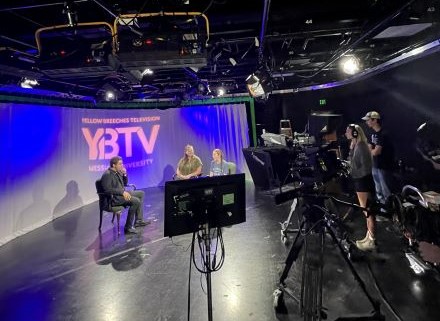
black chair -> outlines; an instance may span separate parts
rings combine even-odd
[[[97,179],[95,183],[96,190],[99,197],[99,210],[100,214],[99,231],[101,231],[103,212],[109,212],[113,214],[112,221],[110,222],[114,223],[115,216],[117,221],[117,226],[118,234],[120,234],[120,217],[125,207],[121,205],[117,206],[112,206],[113,194],[105,192],[102,186],[101,179]],[[136,188],[134,184],[130,184],[126,186],[128,186],[135,190]]]

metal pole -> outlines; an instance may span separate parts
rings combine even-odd
[[[206,223],[204,229],[205,254],[205,265],[207,273],[206,272],[207,290],[208,314],[208,321],[212,321],[213,320],[212,309],[212,298],[211,277],[211,261],[210,257],[211,247],[211,241],[210,234],[209,223]]]
[[[258,60],[259,64],[261,64],[263,60],[264,48],[264,43],[266,32],[267,23],[269,14],[270,4],[270,0],[265,0],[264,2],[264,6],[262,19],[262,23],[260,32],[259,43],[259,47]]]

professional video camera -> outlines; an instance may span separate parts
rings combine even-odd
[[[289,172],[282,185],[289,181],[293,182],[295,186],[301,185],[303,190],[317,190],[322,188],[326,192],[330,192],[323,187],[328,186],[330,181],[334,182],[334,178],[345,177],[349,176],[349,166],[347,162],[338,158],[333,146],[330,144],[321,146],[308,146],[298,145],[293,147],[293,152],[288,154],[290,158],[289,165]],[[280,204],[296,197],[293,190],[283,191],[280,187],[280,194],[275,196],[275,200],[276,204]]]
[[[303,146],[297,146],[296,149],[295,158],[291,160],[291,171],[295,173],[298,178],[305,184],[322,184],[336,177],[348,174],[347,164],[338,158],[335,151],[330,144],[317,147]]]

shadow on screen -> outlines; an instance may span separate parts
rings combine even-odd
[[[208,224],[210,228],[228,226],[241,223],[246,221],[245,208],[245,174],[240,174],[200,178],[188,180],[169,181],[165,183],[164,232],[164,236],[173,236],[196,232],[202,228],[204,224]]]

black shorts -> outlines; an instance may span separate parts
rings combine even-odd
[[[372,174],[359,178],[353,178],[353,182],[355,191],[358,192],[364,192],[375,193],[375,187],[373,178]]]

